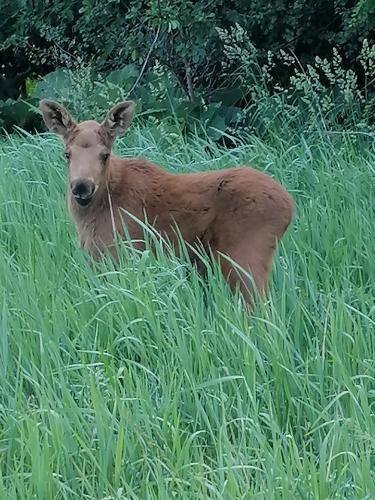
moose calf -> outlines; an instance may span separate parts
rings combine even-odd
[[[233,289],[238,285],[246,301],[252,304],[252,281],[261,294],[265,293],[276,243],[283,235],[291,221],[293,213],[293,202],[287,191],[267,175],[249,167],[229,168],[225,170],[183,174],[172,174],[141,158],[127,159],[119,158],[111,153],[111,147],[116,137],[124,133],[131,121],[134,105],[131,101],[122,102],[111,108],[103,122],[89,121],[75,123],[66,110],[57,103],[49,100],[41,100],[40,107],[45,123],[49,130],[61,136],[65,147],[65,154],[68,164],[68,207],[76,226],[81,247],[97,260],[102,250],[109,249],[116,258],[116,251],[113,243],[114,231],[123,236],[124,224],[132,240],[143,241],[143,231],[136,219],[150,222],[159,234],[168,239],[177,251],[178,247],[177,227],[183,239],[193,248],[196,243],[204,246],[218,260],[221,270]]]

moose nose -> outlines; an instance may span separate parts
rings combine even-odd
[[[71,183],[71,191],[73,195],[77,202],[81,205],[87,205],[89,202],[95,190],[95,186],[93,182],[84,180],[78,180]]]

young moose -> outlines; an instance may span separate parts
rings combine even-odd
[[[124,133],[131,121],[134,105],[130,100],[113,106],[101,124],[94,121],[75,123],[65,109],[54,101],[42,100],[40,106],[45,123],[49,130],[62,137],[68,164],[68,207],[77,229],[81,247],[97,260],[102,250],[109,249],[116,258],[116,252],[113,243],[114,231],[123,236],[124,224],[132,240],[143,241],[143,230],[136,220],[146,220],[153,224],[157,232],[171,241],[176,251],[178,247],[177,227],[184,240],[190,245],[201,244],[217,258],[223,273],[233,289],[238,285],[245,299],[251,304],[252,300],[250,273],[259,292],[265,293],[276,242],[280,240],[291,221],[293,213],[293,202],[288,193],[269,176],[249,167],[229,168],[224,170],[184,174],[172,174],[141,158],[123,159],[111,154],[111,147],[116,137]],[[232,266],[231,259],[248,273],[242,273],[238,266]]]

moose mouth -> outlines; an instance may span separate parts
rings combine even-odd
[[[71,193],[74,199],[78,205],[84,207],[90,204],[96,191],[97,187],[93,183],[89,183],[79,182],[72,186]]]
[[[91,201],[92,200],[92,196],[88,197],[74,196],[75,201],[81,206],[84,207],[88,205]]]

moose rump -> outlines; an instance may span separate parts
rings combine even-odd
[[[289,194],[268,176],[249,167],[237,167],[214,172],[171,175],[165,184],[165,196],[158,202],[150,203],[149,220],[156,220],[156,228],[173,241],[175,237],[171,230],[172,218],[178,227],[184,240],[192,245],[198,240],[218,260],[223,273],[233,289],[238,284],[245,298],[250,302],[252,286],[247,274],[251,275],[260,294],[265,294],[273,256],[277,241],[281,239],[292,218],[293,206]],[[238,265],[233,265],[232,260]]]

